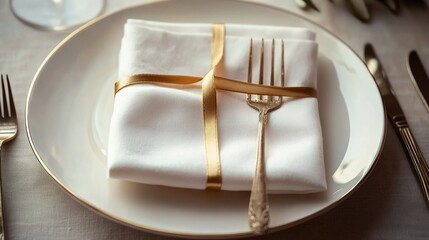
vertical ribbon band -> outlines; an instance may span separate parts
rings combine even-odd
[[[215,82],[215,74],[216,68],[222,61],[224,50],[224,40],[225,28],[223,24],[213,24],[212,30],[211,53],[211,69],[204,77],[202,81],[202,99],[204,130],[205,155],[207,174],[206,189],[213,189],[220,190],[222,182],[221,173],[221,167],[218,136],[217,119],[217,104]]]

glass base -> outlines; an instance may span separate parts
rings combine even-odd
[[[80,25],[96,17],[104,10],[105,0],[30,0],[10,0],[10,6],[12,11],[17,18],[26,24],[39,29],[46,30],[62,30]]]

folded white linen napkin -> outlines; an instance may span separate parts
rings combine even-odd
[[[138,84],[125,87],[116,94],[109,135],[108,158],[108,177],[149,184],[198,189],[206,189],[206,165],[204,153],[201,83],[191,85],[181,85],[169,87],[150,84]],[[284,98],[282,107],[270,113],[266,131],[266,178],[268,191],[284,193],[308,193],[326,190],[326,184],[321,131],[317,98]],[[211,56],[211,24],[182,24],[154,22],[139,20],[128,20],[125,26],[119,58],[119,79],[132,74],[145,73],[204,76],[210,68]],[[284,39],[285,53],[285,78],[286,86],[303,86],[317,88],[316,76],[317,62],[317,45],[314,32],[301,28],[225,24],[225,41],[224,60],[222,68],[216,75],[236,80],[247,81],[250,37],[254,38],[254,66],[253,73],[259,73],[259,51],[261,38],[265,38],[265,50],[267,70],[270,62],[271,39],[276,38],[276,75],[280,77],[280,39]],[[257,142],[258,112],[247,105],[246,96],[242,94],[218,90],[217,95],[220,155],[221,160],[222,190],[250,190],[255,169]],[[269,71],[264,71],[268,80]]]

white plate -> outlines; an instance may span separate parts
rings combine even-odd
[[[328,190],[322,193],[299,195],[270,195],[271,215],[270,227],[274,230],[292,226],[314,216],[335,205],[345,198],[362,183],[372,169],[382,148],[385,132],[385,116],[380,95],[372,77],[359,57],[343,42],[317,25],[291,13],[264,6],[227,0],[215,1],[181,0],[181,1],[163,2],[126,9],[96,20],[74,32],[55,48],[42,64],[33,81],[28,97],[26,111],[26,126],[31,145],[41,164],[57,183],[80,202],[105,216],[133,227],[163,234],[200,238],[211,237],[236,237],[251,234],[247,221],[247,209],[249,196],[248,192],[223,192],[188,190],[149,186],[106,179],[106,169],[105,144],[113,99],[113,83],[117,74],[118,54],[124,24],[127,18],[142,18],[150,20],[185,22],[221,22],[300,26],[309,28],[317,33],[317,40],[320,45],[319,67],[318,71],[321,120],[324,137],[324,145]]]

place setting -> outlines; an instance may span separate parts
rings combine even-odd
[[[1,68],[0,133],[5,142],[18,137],[4,148],[0,181],[1,205],[0,239],[26,238],[17,229],[26,208],[15,210],[37,192],[44,192],[53,212],[64,214],[44,221],[57,229],[50,235],[49,231],[34,238],[103,238],[110,227],[113,239],[123,234],[125,240],[153,235],[160,238],[207,239],[231,239],[235,238],[276,239],[283,236],[315,236],[315,233],[304,233],[309,225],[335,226],[331,219],[358,224],[356,232],[374,225],[390,226],[407,220],[392,217],[392,211],[419,200],[429,206],[429,169],[425,156],[427,152],[422,124],[426,121],[420,107],[427,110],[429,95],[427,55],[423,44],[406,44],[393,54],[389,51],[390,42],[381,48],[380,37],[368,38],[369,34],[350,39],[353,30],[342,29],[346,24],[334,24],[335,11],[346,6],[351,14],[346,23],[356,22],[359,29],[380,30],[381,18],[369,21],[369,16],[385,9],[396,22],[409,17],[411,5],[400,1],[296,1],[289,3],[220,0],[216,1],[195,0],[112,3],[98,0],[93,7],[65,1],[29,5],[19,0],[11,0],[9,12],[21,28],[33,29],[26,34],[34,37],[35,42],[22,38],[23,42],[37,48],[38,40],[61,39],[41,61],[37,60],[38,51],[25,48],[14,57],[33,59],[34,73],[17,74],[25,65]],[[11,176],[19,177],[9,172],[24,162],[15,160],[17,145],[21,152],[25,150],[46,180],[30,174],[26,165],[20,176],[27,175],[15,184]],[[421,236],[427,234],[414,223],[424,218],[420,207],[419,215],[409,225],[393,230],[414,234],[412,224]],[[60,205],[51,201],[47,181],[66,194]],[[33,186],[27,198],[13,202],[11,196],[26,188],[22,180]],[[90,224],[92,229],[77,233],[76,218]],[[410,196],[404,197],[403,185],[392,186],[400,180],[410,184]],[[9,28],[5,44],[2,54],[12,45],[13,33]],[[368,20],[355,8],[375,8],[376,12],[366,9]],[[402,56],[400,65],[386,56]],[[337,238],[347,235],[345,229],[338,232]],[[89,215],[83,219],[77,209]],[[358,236],[370,235],[370,228]],[[34,216],[45,210],[32,210]],[[320,236],[335,234],[330,230]],[[382,194],[384,199],[371,201]],[[40,5],[40,11],[30,11]],[[29,88],[23,87],[25,78]],[[374,231],[385,232],[386,227]],[[367,209],[378,209],[371,214]],[[11,184],[23,186],[14,189]],[[361,222],[369,217],[367,224]]]
[[[40,67],[31,85],[27,101],[26,125],[31,146],[42,166],[61,187],[80,202],[104,216],[134,227],[157,233],[185,237],[236,237],[278,231],[316,216],[333,207],[346,198],[361,185],[374,166],[382,149],[385,132],[384,110],[377,87],[362,60],[344,43],[321,27],[289,12],[247,3],[222,1],[201,3],[192,1],[188,3],[166,2],[128,8],[98,19],[78,29],[55,48]],[[212,10],[202,16],[187,14],[192,9],[179,7],[192,3]],[[178,8],[176,19],[160,14],[159,9]],[[56,112],[55,116],[42,114],[46,109]],[[364,91],[368,94],[363,98],[358,91]],[[365,142],[366,152],[361,153]]]

